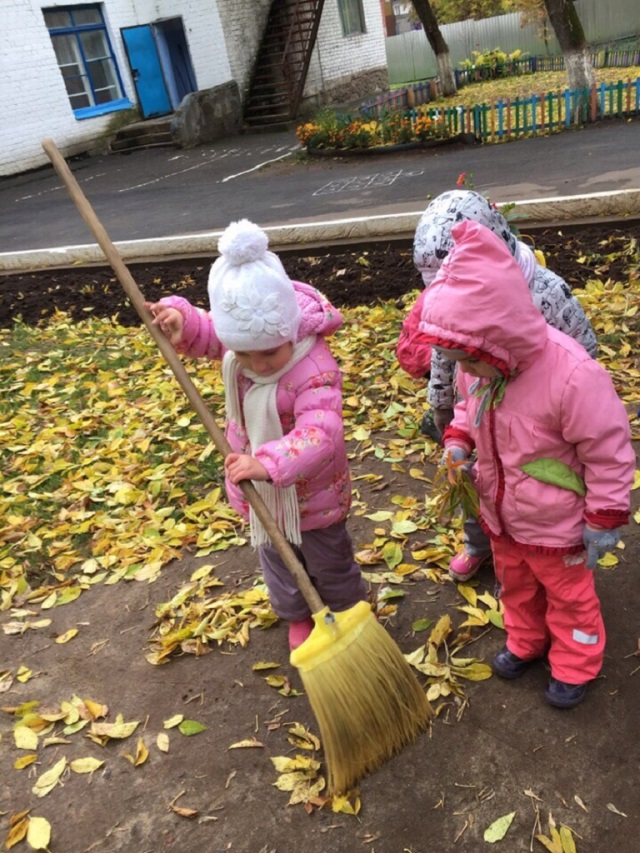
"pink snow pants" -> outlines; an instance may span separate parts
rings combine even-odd
[[[553,678],[571,684],[583,684],[595,678],[600,671],[604,657],[605,635],[599,600],[595,590],[594,572],[585,567],[585,555],[554,555],[530,553],[514,544],[499,540],[492,542],[496,576],[502,586],[501,599],[504,605],[508,649],[522,659],[540,658],[547,652]]]

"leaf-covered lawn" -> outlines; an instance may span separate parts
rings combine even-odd
[[[563,91],[568,87],[566,71],[546,71],[471,83],[461,87],[454,96],[435,98],[431,105],[447,107],[481,104],[492,104],[502,99],[528,98],[533,94],[539,95],[551,92]],[[635,80],[640,77],[640,66],[593,69],[596,83],[614,84],[620,81]]]
[[[42,328],[18,324],[0,334],[0,450],[2,462],[0,553],[2,608],[6,610],[15,600],[54,606],[92,584],[134,577],[149,579],[186,547],[203,556],[244,542],[243,524],[224,501],[219,457],[145,330],[98,319],[73,324],[61,313]],[[432,448],[419,432],[418,424],[425,406],[425,388],[397,368],[394,348],[405,309],[397,301],[345,310],[345,324],[334,340],[334,350],[344,369],[344,410],[347,438],[354,441],[356,457],[371,455],[399,467],[409,454],[428,454]],[[638,400],[638,313],[640,257],[637,242],[631,238],[624,249],[609,253],[604,240],[596,260],[582,257],[577,262],[590,262],[594,271],[585,288],[577,292],[593,323],[601,345],[601,361],[610,369],[624,403],[632,405]],[[222,388],[218,366],[194,361],[188,365],[203,396],[222,420]],[[408,510],[406,520],[424,519],[425,506]]]

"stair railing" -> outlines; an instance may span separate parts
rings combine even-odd
[[[288,89],[290,117],[295,118],[299,108],[312,52],[317,36],[324,0],[316,0],[310,10],[313,14],[311,25],[303,26],[299,13],[301,6],[305,5],[305,0],[295,0],[293,7],[289,7],[292,13],[290,25],[281,61],[282,73]],[[291,58],[293,54],[292,48],[296,43],[296,37],[303,54],[302,61]]]

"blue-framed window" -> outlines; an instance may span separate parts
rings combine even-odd
[[[101,4],[46,8],[42,10],[71,105],[77,118],[84,118],[132,106],[130,101],[125,97],[121,79],[106,27]]]
[[[366,33],[366,27],[362,0],[337,0],[340,17],[342,25],[343,36]]]

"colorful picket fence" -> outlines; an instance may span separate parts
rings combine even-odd
[[[371,100],[364,102],[360,107],[360,112],[369,119],[377,119],[384,112],[401,110],[428,103],[435,97],[434,87],[428,80],[411,86],[385,93]]]
[[[609,84],[603,83],[581,91],[566,90],[520,98],[500,100],[493,104],[481,104],[443,108],[430,107],[423,104],[408,108],[400,102],[395,109],[389,107],[375,115],[367,115],[367,118],[379,118],[386,112],[404,111],[406,116],[414,122],[420,115],[445,125],[450,135],[470,134],[482,142],[498,142],[519,137],[552,133],[569,127],[607,119],[640,116],[640,78]]]
[[[478,140],[495,142],[525,136],[551,133],[576,125],[580,125],[608,118],[620,118],[640,115],[640,78],[610,84],[603,83],[581,91],[567,90],[522,98],[500,100],[493,104],[477,104],[472,106],[441,109],[421,107],[413,110],[416,115],[426,115],[431,121],[443,121],[452,135],[462,133],[471,134]]]

